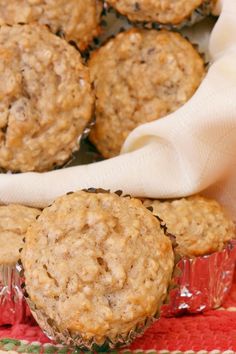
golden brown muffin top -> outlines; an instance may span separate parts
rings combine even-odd
[[[36,25],[16,25],[11,27],[7,26],[0,27],[0,158],[0,168],[16,172],[35,171],[45,171],[64,164],[70,157],[73,151],[78,148],[77,140],[91,119],[93,104],[93,96],[91,89],[88,69],[82,64],[80,54],[65,41],[50,33],[44,26]]]
[[[96,117],[96,123],[89,137],[104,157],[111,157],[119,154],[121,147],[129,133],[139,125],[158,119],[177,109],[191,97],[204,77],[205,72],[203,60],[191,44],[177,32],[133,29],[122,33],[94,52],[89,62],[89,67],[91,71],[91,78],[95,87],[96,103],[95,113]]]
[[[165,222],[169,232],[176,236],[176,240],[178,244],[177,250],[179,254],[190,257],[207,255],[222,250],[227,242],[235,237],[235,227],[233,222],[222,207],[217,201],[201,197],[202,196],[194,196],[192,197],[169,201],[147,200],[144,203],[145,206],[152,206],[154,214],[159,216]]]
[[[35,1],[29,0],[0,0],[0,25],[8,24],[13,25],[19,23],[26,23],[28,24],[36,22],[49,26],[52,31],[65,37],[66,40],[75,42],[81,50],[85,49],[92,39],[100,33],[99,25],[102,8],[102,2],[99,0],[39,0]]]
[[[85,342],[95,338],[97,343],[103,343],[107,336],[113,340],[120,334],[125,335],[138,324],[147,318],[155,315],[166,295],[168,284],[171,278],[173,267],[173,253],[170,240],[165,236],[159,222],[142,204],[139,200],[119,197],[115,194],[100,193],[94,194],[81,191],[57,199],[51,207],[45,209],[34,225],[29,230],[26,237],[26,244],[23,254],[27,291],[31,299],[38,309],[50,317],[61,331],[68,329],[72,335],[80,334]]]
[[[111,5],[118,11],[129,18],[129,20],[133,21],[158,22],[162,24],[170,24],[175,25],[179,24],[190,17],[197,8],[205,3],[209,3],[211,0],[146,0],[106,0]],[[214,2],[217,0],[212,0]]]
[[[16,205],[12,204],[7,206],[0,206],[0,265],[13,265],[19,260],[20,256],[19,250],[23,247],[23,240],[29,225],[33,223],[36,219],[36,217],[40,214],[39,210],[27,207],[20,205]]]

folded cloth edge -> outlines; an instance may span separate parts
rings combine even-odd
[[[0,174],[0,203],[20,203],[43,208],[58,196],[70,191],[91,187],[101,187],[113,190],[120,189],[135,196],[162,198],[173,197],[181,197],[204,191],[209,187],[211,197],[215,194],[236,216],[236,211],[231,198],[224,198],[224,194],[229,196],[231,188],[236,199],[236,182],[233,184],[232,171],[236,163],[236,71],[234,63],[236,62],[236,2],[232,0],[224,0],[221,15],[212,33],[210,44],[210,50],[212,58],[212,65],[205,79],[193,97],[181,108],[172,114],[162,119],[136,128],[128,137],[123,147],[121,155],[105,161],[85,166],[81,166],[43,173]],[[228,28],[235,29],[230,35],[223,32]],[[228,187],[227,192],[222,186],[222,182]],[[216,189],[219,184],[220,192]]]

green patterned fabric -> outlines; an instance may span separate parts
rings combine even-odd
[[[11,339],[6,338],[0,340],[0,353],[5,352],[28,353],[51,354],[94,354],[88,351],[84,352],[80,350],[72,350],[66,347],[59,346],[55,346],[50,344],[43,344],[36,342],[30,343],[30,342]],[[190,350],[184,352],[176,350],[171,352],[167,350],[163,350],[159,351],[151,350],[146,351],[140,350],[131,351],[127,350],[123,350],[119,351],[113,351],[109,352],[111,354],[209,354],[235,354],[235,352],[230,350],[222,352],[218,350],[214,350],[210,352],[203,350],[197,352]],[[107,354],[108,352],[101,352]]]

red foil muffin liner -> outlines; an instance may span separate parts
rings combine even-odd
[[[168,302],[162,306],[161,315],[167,317],[188,314],[193,314],[220,307],[224,301],[231,288],[232,284],[236,258],[236,239],[227,244],[227,245],[222,251],[213,253],[214,254],[193,258],[183,257],[176,265],[173,278],[173,285],[169,292]]]
[[[32,318],[31,313],[28,306],[26,302],[21,288],[22,280],[17,270],[15,265],[0,265],[0,325],[12,325],[21,323],[25,323],[29,322]]]

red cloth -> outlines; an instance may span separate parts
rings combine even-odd
[[[180,350],[184,351],[189,350],[196,350],[194,351],[205,350],[210,351],[216,349],[223,351],[228,350],[236,351],[236,313],[233,308],[235,306],[236,311],[236,275],[234,284],[230,294],[224,304],[224,310],[210,311],[202,315],[179,317],[181,318],[162,318],[153,325],[142,337],[138,339],[128,348],[134,350],[138,349],[147,350],[153,349],[158,350]],[[42,343],[46,343],[51,342],[43,334],[41,330],[36,326],[17,325],[11,328],[0,328],[0,338],[4,338],[25,339],[29,341],[38,341]]]

